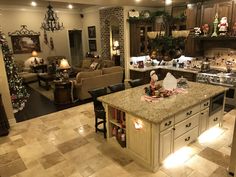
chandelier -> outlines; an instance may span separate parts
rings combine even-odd
[[[49,4],[51,3],[49,3],[47,12],[46,12],[44,20],[41,26],[41,30],[42,29],[46,31],[51,31],[53,32],[59,30],[63,30],[64,28],[63,23],[60,24],[59,21],[59,19],[57,15],[53,10],[53,7]]]

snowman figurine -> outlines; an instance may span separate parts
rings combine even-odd
[[[220,35],[226,35],[227,30],[228,26],[227,17],[222,17],[220,21],[220,24],[218,25],[219,29]]]

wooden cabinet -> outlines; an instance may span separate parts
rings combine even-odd
[[[55,87],[54,92],[54,103],[57,104],[70,104],[72,101],[72,95],[71,97],[72,91],[71,93],[72,83],[69,81],[61,82],[55,81],[54,83]]]
[[[209,109],[210,108],[206,109],[200,112],[199,123],[199,134],[200,134],[207,130],[209,114]]]
[[[215,17],[216,11],[216,3],[210,2],[206,2],[202,4],[201,11],[201,21],[200,25],[202,26],[204,24],[208,24],[210,27],[210,31],[214,30],[213,29],[213,24],[212,26]]]
[[[217,3],[216,8],[217,6],[216,10],[218,14],[219,20],[223,17],[227,17],[228,22],[230,31],[231,29],[232,14],[233,2],[234,1],[230,1],[228,2],[221,2]]]
[[[222,111],[220,111],[214,114],[209,117],[208,128],[210,128],[216,125],[222,121],[222,115],[223,117]]]
[[[160,133],[160,160],[161,162],[168,156],[173,152],[173,127],[172,127],[168,129],[167,129],[164,131]]]
[[[130,56],[140,56],[144,55],[149,54],[149,53],[151,49],[151,45],[150,40],[147,35],[147,32],[153,31],[154,27],[154,23],[150,20],[146,19],[148,20],[133,20],[129,21],[130,25]]]
[[[200,12],[199,5],[197,4],[192,4],[191,6],[186,9],[186,18],[187,16],[186,23],[186,29],[192,29],[197,26],[199,26],[200,19],[199,15],[200,17]]]
[[[149,164],[150,164],[151,156],[150,147],[151,149],[151,123],[142,119],[142,120],[139,119],[139,118],[129,115],[127,115],[127,128],[128,132],[127,139],[127,145],[128,149],[134,153],[137,157]],[[142,123],[142,128],[139,129],[135,128],[135,123],[141,121],[140,123],[141,125]]]

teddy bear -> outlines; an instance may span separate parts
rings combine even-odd
[[[220,21],[220,24],[218,25],[219,29],[220,35],[226,35],[227,30],[228,26],[227,17],[222,17]]]

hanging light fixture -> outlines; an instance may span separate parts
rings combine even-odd
[[[51,3],[49,3],[47,12],[46,12],[44,20],[41,26],[41,30],[42,29],[46,31],[50,31],[55,32],[53,31],[63,30],[64,28],[63,23],[60,24],[59,21],[59,19],[57,15],[53,10],[53,7],[49,4]]]

